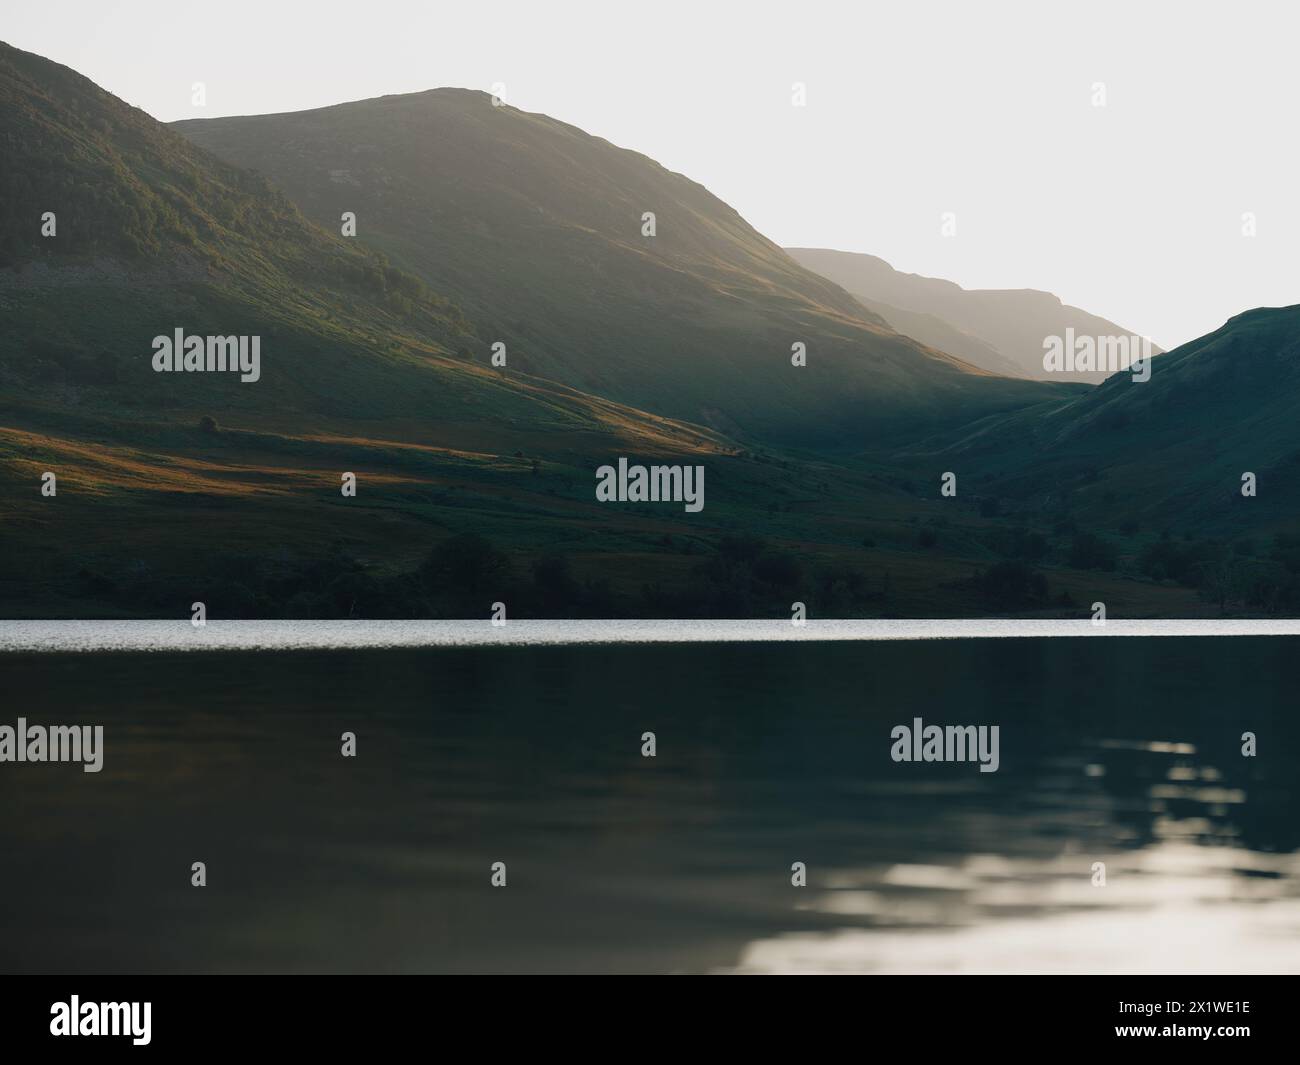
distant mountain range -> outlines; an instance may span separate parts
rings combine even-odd
[[[65,67],[0,44],[0,496],[0,614],[12,616],[185,616],[197,600],[214,616],[482,616],[499,599],[517,616],[785,616],[798,601],[814,616],[959,616],[1002,613],[1077,615],[1098,599],[1116,616],[1180,616],[1225,610],[1300,610],[1300,498],[1295,494],[1298,308],[1253,311],[1155,361],[1149,382],[1119,373],[1100,385],[1012,378],[1052,330],[1123,330],[1037,293],[976,293],[894,272],[872,257],[781,250],[695,182],[559,121],[495,105],[484,93],[445,89],[290,114],[162,125]],[[704,466],[704,510],[595,498],[595,470],[624,457]],[[155,369],[156,337],[259,338],[261,377]],[[1258,474],[1258,497],[1238,491],[1244,471]],[[940,493],[944,473],[956,475],[957,495]]]
[[[897,330],[990,372],[1038,380],[1074,380],[1097,384],[1109,376],[1109,372],[1048,372],[1044,370],[1044,339],[1053,336],[1064,337],[1068,328],[1078,337],[1134,336],[1131,330],[1062,302],[1053,294],[1036,290],[967,290],[949,281],[901,272],[876,256],[823,249],[789,248],[788,253],[798,262],[843,287]],[[1153,354],[1164,350],[1153,344]]]

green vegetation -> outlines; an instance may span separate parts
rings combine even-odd
[[[332,228],[344,210],[358,213],[358,240],[381,250],[464,307],[486,338],[507,344],[509,366],[648,411],[770,446],[845,452],[974,420],[983,415],[1076,394],[1067,386],[1040,386],[988,376],[898,334],[839,287],[801,266],[700,185],[644,157],[545,116],[492,105],[486,93],[439,89],[288,114],[186,121],[172,127],[227,161],[265,173],[314,221]],[[807,366],[790,364],[794,342],[806,344]],[[655,236],[642,235],[642,213],[655,213]]]
[[[699,185],[546,118],[492,109],[481,95],[449,91],[185,130],[244,139],[260,152],[290,142],[304,155],[281,160],[311,221],[263,180],[216,159],[62,67],[0,45],[0,141],[15,148],[0,174],[0,316],[0,616],[185,616],[196,599],[219,617],[486,617],[496,600],[513,616],[787,617],[800,601],[812,616],[1080,615],[1099,599],[1113,618],[1300,610],[1300,536],[1293,420],[1297,308],[1244,314],[1215,335],[1160,358],[1148,385],[1109,383],[1094,391],[985,378],[892,334],[835,287],[798,268]],[[594,469],[618,456],[706,466],[706,509],[596,502]],[[261,336],[262,379],[152,372],[151,338],[180,326],[194,334]],[[320,187],[305,180],[361,128],[385,149]],[[352,209],[380,250],[332,235],[335,209]],[[660,237],[643,245],[638,220],[647,202],[659,212]],[[508,371],[488,364],[491,341],[508,341]],[[809,366],[790,366],[790,337],[809,343]],[[1240,471],[1259,473],[1259,498],[1240,497]],[[938,496],[943,470],[960,472],[959,496]],[[58,237],[39,237],[42,211],[57,212]],[[356,498],[340,495],[341,473],[357,474]],[[58,475],[57,496],[40,494],[45,471]]]

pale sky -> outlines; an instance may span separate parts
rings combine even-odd
[[[507,103],[547,114],[645,154],[705,185],[777,243],[870,252],[900,268],[976,287],[1038,287],[1169,347],[1204,334],[1246,308],[1300,302],[1299,4],[1259,2],[1187,2],[875,3],[561,2],[243,2],[8,0],[0,39],[68,65],[161,120],[284,111],[449,85],[485,89],[503,82]],[[206,83],[207,107],[190,105],[194,81]],[[956,214],[956,236],[940,236],[943,212]],[[793,83],[806,84],[806,107],[791,106]],[[1255,214],[1256,237],[1241,235],[1246,212]],[[1105,83],[1106,106],[1092,106],[1097,82]]]

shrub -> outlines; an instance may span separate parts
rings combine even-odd
[[[1076,533],[1071,543],[1068,556],[1068,563],[1072,568],[1087,569],[1115,570],[1117,554],[1114,544],[1092,533]]]
[[[1013,610],[1042,605],[1047,601],[1047,584],[1044,575],[1020,561],[1003,561],[995,564],[983,572],[977,580],[979,593],[984,604],[993,610]]]

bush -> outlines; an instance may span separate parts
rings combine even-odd
[[[1022,527],[1016,527],[1007,532],[1002,542],[1002,553],[1009,558],[1033,562],[1041,560],[1046,555],[1049,545],[1045,536]]]
[[[1180,542],[1167,537],[1149,545],[1139,554],[1137,563],[1140,571],[1155,580],[1172,580],[1189,587],[1201,587],[1207,566],[1224,556],[1222,546],[1206,542],[1196,542],[1185,539]]]
[[[986,607],[1000,611],[1023,609],[1043,605],[1047,599],[1047,584],[1044,575],[1020,561],[1004,561],[993,565],[983,572],[977,580],[980,597]]]
[[[792,555],[786,553],[766,552],[753,562],[753,574],[761,581],[781,589],[791,589],[798,585],[802,578],[802,569],[797,559]]]
[[[555,555],[540,558],[533,566],[533,582],[536,605],[544,618],[568,617],[580,604],[583,590],[571,574],[567,558]]]
[[[474,615],[487,612],[492,602],[502,597],[510,582],[511,566],[507,556],[478,534],[460,534],[442,542],[433,549],[418,571],[419,580],[423,587],[450,607]]]
[[[1074,569],[1091,569],[1112,570],[1116,569],[1117,552],[1114,545],[1100,537],[1090,533],[1077,533],[1071,543],[1068,556],[1068,564]]]

